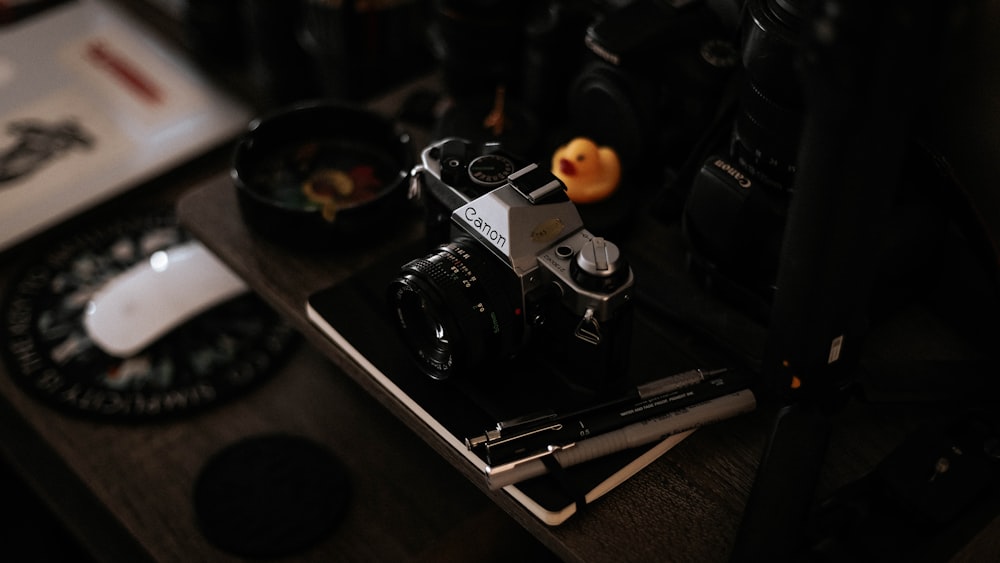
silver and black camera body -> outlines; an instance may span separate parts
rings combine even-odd
[[[605,390],[624,378],[631,335],[634,274],[616,245],[587,231],[563,184],[547,169],[534,164],[522,165],[495,145],[476,145],[455,137],[434,143],[422,152],[422,162],[413,172],[413,182],[428,208],[428,232],[436,246],[428,255],[408,262],[388,285],[387,296],[394,323],[420,369],[435,380],[457,375],[474,376],[514,357],[534,359],[550,363],[555,372],[573,386],[590,391]]]

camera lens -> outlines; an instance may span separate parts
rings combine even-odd
[[[740,111],[734,132],[733,155],[741,165],[767,184],[782,189],[791,189],[793,181],[798,145],[804,112],[800,86],[796,77],[795,64],[803,19],[802,0],[750,0],[746,6],[743,27],[743,62],[746,78],[740,100]]]
[[[443,379],[468,370],[488,360],[502,358],[512,354],[520,338],[520,304],[510,299],[499,283],[489,251],[471,239],[462,237],[438,248],[426,257],[414,260],[404,265],[399,276],[388,285],[388,298],[397,328],[421,370],[434,379]]]

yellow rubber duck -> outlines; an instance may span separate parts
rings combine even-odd
[[[555,151],[552,158],[551,172],[566,184],[568,197],[576,203],[592,203],[605,199],[615,191],[621,179],[621,167],[618,155],[612,148],[598,145],[586,137],[577,137]]]

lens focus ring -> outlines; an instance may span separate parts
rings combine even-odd
[[[402,275],[391,283],[389,295],[397,314],[398,325],[418,364],[425,373],[437,379],[449,378],[453,372],[464,371],[488,359],[501,357],[509,353],[517,325],[514,318],[516,309],[493,274],[493,266],[477,254],[486,251],[472,241],[459,240],[442,246],[426,257],[412,260],[402,268]]]

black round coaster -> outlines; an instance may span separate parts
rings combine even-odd
[[[13,380],[45,403],[72,413],[93,416],[110,421],[149,421],[193,412],[244,393],[276,371],[293,349],[298,337],[295,330],[254,294],[245,293],[197,315],[130,357],[115,357],[101,350],[89,337],[83,323],[89,299],[106,282],[157,253],[188,241],[192,237],[178,225],[171,209],[140,213],[84,228],[42,250],[11,283],[0,308],[0,350]]]
[[[343,516],[349,496],[349,484],[346,469],[332,453],[321,445],[305,438],[279,434],[248,438],[225,448],[209,459],[196,480],[193,493],[194,506],[199,528],[212,544],[226,551],[243,557],[260,558],[287,556],[311,547],[331,533]]]

